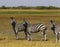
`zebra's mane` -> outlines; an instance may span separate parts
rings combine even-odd
[[[31,24],[31,23],[27,25],[32,25],[43,24],[41,23],[35,23]]]

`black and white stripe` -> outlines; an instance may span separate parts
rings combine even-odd
[[[45,31],[47,30],[47,26],[45,24],[39,23],[37,24],[29,24],[27,28],[27,32],[29,32],[29,35],[28,35],[29,37],[28,40],[32,39],[31,38],[31,36],[29,36],[32,32],[33,33],[36,33],[40,31],[41,31],[44,39],[46,40],[46,35]]]
[[[45,31],[47,28],[47,26],[41,23],[37,23],[39,24],[32,24],[28,25],[28,28],[32,30],[30,31],[34,33],[35,32],[41,31]]]

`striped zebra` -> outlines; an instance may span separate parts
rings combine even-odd
[[[14,18],[13,17],[9,17],[11,18],[11,24],[16,37],[17,40],[18,38],[18,32],[24,31],[26,37],[27,39],[27,34],[26,27],[28,23],[24,20],[23,23],[16,24],[16,22]],[[24,25],[24,26],[23,27],[23,25]]]
[[[59,40],[59,36],[60,32],[60,27],[57,27],[54,22],[53,20],[50,20],[51,25],[51,29],[56,37],[56,44]]]
[[[46,32],[45,31],[47,30],[47,26],[45,24],[39,23],[37,24],[29,24],[27,27],[28,36],[28,40],[32,40],[31,33],[36,33],[40,31],[41,31],[42,35],[42,39],[44,40],[48,40],[46,38]]]
[[[46,41],[46,35],[45,30],[47,29],[46,25],[40,23],[36,24],[28,24],[28,23],[24,18],[23,23],[17,24],[16,23],[13,17],[11,17],[11,22],[13,29],[15,33],[16,39],[18,39],[18,32],[20,31],[24,31],[25,34],[27,39],[30,40],[31,40],[31,33],[36,33],[40,31],[41,31],[43,36],[41,37],[45,38]]]

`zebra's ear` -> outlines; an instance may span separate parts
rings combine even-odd
[[[12,15],[10,18],[13,19]]]

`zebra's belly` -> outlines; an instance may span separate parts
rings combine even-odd
[[[18,29],[19,33],[20,32],[24,31],[24,29],[20,30],[22,29]]]
[[[31,33],[35,33],[39,32],[39,30],[32,30]]]
[[[32,33],[36,33],[40,31],[39,30],[32,27],[27,29],[29,30],[28,31]]]
[[[33,31],[35,32],[31,31],[31,33],[38,33],[40,31]]]

